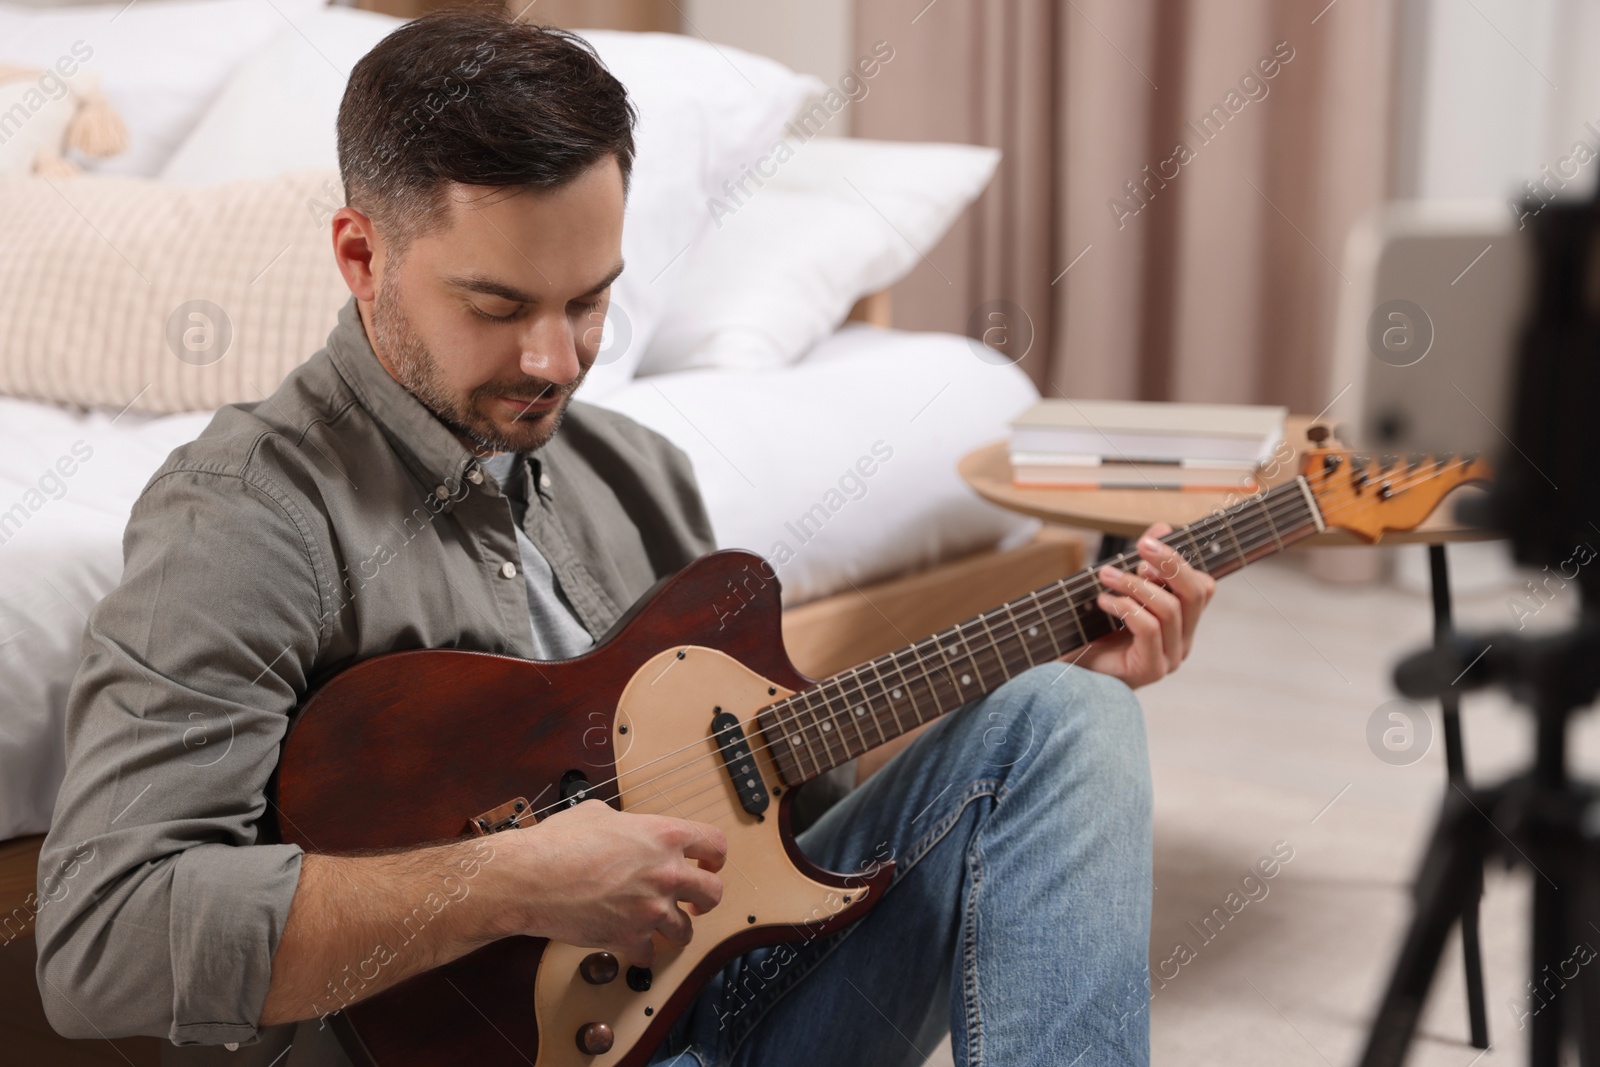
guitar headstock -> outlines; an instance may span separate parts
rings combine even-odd
[[[1303,452],[1301,471],[1312,491],[1327,527],[1339,528],[1366,542],[1376,542],[1386,531],[1408,531],[1421,524],[1450,491],[1464,484],[1487,481],[1493,476],[1489,462],[1477,453],[1376,453],[1344,448],[1314,447]],[[1320,447],[1329,435],[1321,427],[1313,427],[1312,437]]]

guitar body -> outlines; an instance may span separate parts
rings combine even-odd
[[[352,1059],[382,1067],[468,1062],[485,1067],[631,1067],[644,1063],[713,973],[734,956],[764,944],[810,939],[861,918],[888,886],[892,863],[849,876],[821,870],[799,853],[789,824],[792,795],[768,755],[755,715],[762,707],[812,685],[790,662],[782,644],[779,587],[764,560],[749,552],[728,550],[711,553],[654,586],[585,656],[552,664],[457,650],[412,650],[372,658],[336,676],[306,701],[283,747],[273,789],[281,837],[311,852],[337,853],[402,847],[463,837],[473,820],[525,797],[533,812],[545,811],[575,787],[623,809],[711,822],[727,834],[721,906],[694,919],[695,937],[683,950],[660,941],[648,989],[635,989],[625,976],[593,985],[579,977],[579,963],[594,950],[527,937],[507,938],[343,1009],[333,1020]],[[710,727],[717,711],[737,716],[773,803],[759,816],[743,809]],[[381,961],[353,961],[335,981],[327,1011],[359,996]],[[448,902],[443,886],[389,941],[396,950]],[[579,1030],[600,1022],[615,1036],[610,1051],[593,1056],[579,1049]],[[453,894],[470,893],[470,879],[457,875]],[[484,836],[486,863],[492,864],[493,833]]]

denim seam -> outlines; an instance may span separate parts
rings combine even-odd
[[[742,1030],[730,1043],[727,1057],[730,1062],[761,1020],[793,987],[810,974],[837,949],[846,937],[862,924],[855,922],[834,934],[807,967],[791,972],[784,980],[763,990],[763,998],[758,998],[752,1005],[752,1010],[741,1020]],[[970,784],[952,810],[913,845],[906,859],[897,862],[895,874],[884,893],[885,898],[928,852],[946,836],[960,818],[969,804],[980,797],[997,795],[1004,787],[996,779],[983,779]]]
[[[977,932],[978,912],[975,899],[982,886],[981,850],[977,847],[976,834],[973,845],[966,858],[971,881],[967,907],[963,916],[961,953],[963,976],[963,1010],[966,1022],[966,1063],[976,1065],[982,1065],[982,1038],[981,1015],[978,1009],[981,993],[977,960]]]

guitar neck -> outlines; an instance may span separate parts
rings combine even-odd
[[[785,783],[795,787],[987,693],[1032,666],[1057,660],[1122,626],[1095,603],[1104,588],[1095,572],[1105,563],[1132,573],[1141,557],[1129,551],[825,680],[764,709],[757,719]],[[1302,476],[1171,532],[1162,539],[1192,566],[1215,577],[1226,575],[1323,529],[1323,520],[1307,481]]]

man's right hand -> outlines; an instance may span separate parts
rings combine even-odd
[[[611,951],[628,964],[651,966],[655,956],[654,933],[679,946],[688,945],[692,935],[691,916],[709,911],[721,901],[723,886],[718,873],[724,865],[727,845],[724,833],[712,824],[665,816],[620,812],[598,800],[589,800],[547,818],[532,827],[496,835],[493,840],[504,867],[502,887],[520,892],[520,900],[510,914],[518,916],[518,929],[510,931]]]

